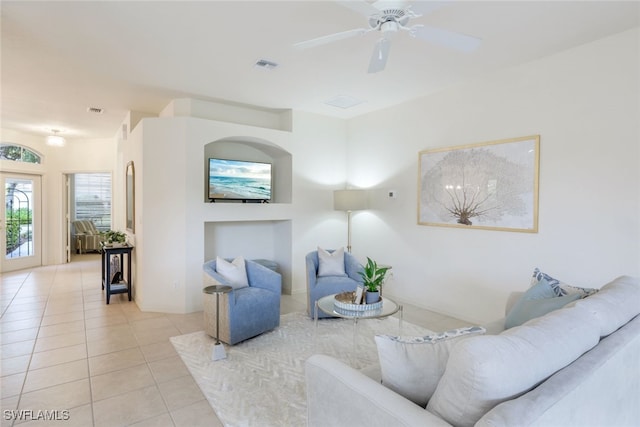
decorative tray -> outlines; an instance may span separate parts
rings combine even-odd
[[[334,305],[334,312],[344,316],[348,316],[352,318],[361,317],[359,318],[376,317],[382,315],[382,307],[380,306],[379,308],[370,310],[371,309],[363,310],[354,310],[342,309]]]
[[[354,292],[343,292],[335,296],[334,305],[338,312],[347,311],[369,311],[381,309],[383,302],[382,297],[378,302],[370,304],[353,304]]]

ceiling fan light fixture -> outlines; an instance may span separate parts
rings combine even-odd
[[[56,129],[52,129],[51,131],[54,135],[49,135],[46,137],[46,141],[47,145],[53,146],[56,147],[63,147],[66,143],[66,139],[59,135],[58,134],[60,131]]]
[[[380,28],[381,32],[385,33],[392,32],[396,32],[399,30],[400,26],[396,21],[391,20],[385,22],[381,24]]]

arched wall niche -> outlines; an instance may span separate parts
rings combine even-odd
[[[287,204],[292,203],[292,155],[276,144],[264,139],[248,136],[236,136],[219,139],[204,145],[203,165],[204,169],[204,194],[206,206],[204,220],[204,260],[212,259],[218,256],[234,258],[240,254],[249,259],[267,259],[277,262],[282,278],[282,290],[284,294],[292,294],[292,222]],[[210,204],[207,195],[208,163],[209,158],[265,162],[272,163],[272,200],[270,205],[261,204],[225,203]]]
[[[204,201],[209,202],[207,195],[208,163],[208,158],[219,158],[231,160],[239,160],[272,163],[272,198],[271,203],[292,203],[292,154],[277,145],[267,140],[250,136],[234,136],[212,141],[204,146],[203,166],[205,171],[204,178]]]

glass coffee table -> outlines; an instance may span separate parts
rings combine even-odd
[[[373,310],[347,310],[336,307],[334,303],[337,294],[333,294],[321,298],[316,301],[314,309],[314,319],[316,334],[318,326],[318,315],[320,311],[330,316],[339,318],[352,319],[354,322],[353,335],[354,347],[356,342],[358,321],[361,319],[380,319],[400,313],[399,324],[399,335],[402,335],[403,315],[403,306],[386,297],[382,297],[382,306]]]

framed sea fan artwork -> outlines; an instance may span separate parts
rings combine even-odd
[[[536,233],[538,229],[539,150],[540,140],[539,135],[528,136],[445,148],[430,149],[419,152],[418,224],[422,225]]]

